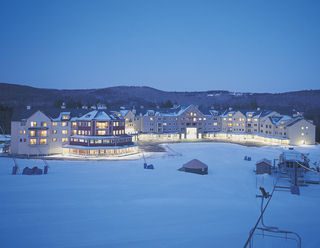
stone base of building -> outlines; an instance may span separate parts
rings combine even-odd
[[[135,144],[133,145],[124,146],[118,147],[112,147],[108,146],[102,147],[86,147],[67,145],[64,147],[62,149],[64,155],[71,155],[87,157],[88,156],[97,156],[101,157],[106,156],[104,157],[117,156],[124,156],[138,153],[139,149],[137,145]]]

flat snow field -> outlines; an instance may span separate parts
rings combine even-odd
[[[260,214],[260,199],[256,198],[259,186],[264,186],[270,192],[274,176],[267,175],[259,176],[254,175],[255,162],[263,158],[276,159],[282,151],[283,147],[247,147],[234,144],[212,143],[184,143],[180,144],[169,144],[169,152],[149,154],[146,162],[154,164],[155,170],[144,170],[142,160],[108,161],[48,161],[50,166],[48,175],[29,176],[25,175],[10,175],[13,164],[12,158],[0,158],[0,247],[6,248],[15,247],[30,247],[34,248],[61,247],[99,248],[106,247],[184,247],[243,247],[250,231]],[[275,192],[265,214],[265,224],[296,232],[302,237],[302,247],[320,247],[320,184],[300,188],[301,195],[297,196],[287,192]],[[181,172],[176,170],[194,157],[209,165],[209,174],[205,176]],[[294,241],[255,236],[254,241],[255,247],[297,247]],[[310,153],[311,160],[320,161],[320,146],[307,146],[295,148],[299,151]],[[44,163],[40,160],[16,159],[21,168],[28,166],[38,166],[42,168]],[[253,157],[251,162],[243,160],[245,155]],[[280,185],[288,185],[287,181],[283,180]]]

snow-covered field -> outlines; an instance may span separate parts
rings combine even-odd
[[[283,148],[279,147],[247,147],[233,144],[211,143],[169,144],[169,147],[183,156],[174,156],[163,153],[152,154],[146,161],[154,164],[156,170],[144,170],[142,160],[122,161],[48,161],[50,167],[48,175],[34,176],[10,175],[13,161],[7,158],[0,158],[0,247],[87,247],[149,247],[242,247],[246,240],[259,215],[260,199],[255,198],[261,185],[270,191],[274,177],[266,175],[257,177],[253,172],[256,161],[265,158],[272,159],[278,157]],[[302,247],[320,247],[320,184],[301,188],[301,196],[293,195],[288,192],[275,192],[265,215],[265,223],[283,229],[298,232],[302,238]],[[209,174],[204,176],[176,171],[181,165],[196,157],[209,166]],[[271,247],[269,242],[273,242],[273,247],[296,247],[293,241],[272,240],[268,238],[255,237],[255,247]],[[312,160],[320,161],[320,146],[315,146],[295,148],[299,151],[309,152]],[[36,165],[43,168],[42,160],[18,160],[20,167]],[[253,157],[251,162],[242,160],[245,155]]]

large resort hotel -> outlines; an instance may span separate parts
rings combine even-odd
[[[125,133],[125,120],[120,116],[109,114],[102,110],[94,110],[84,114],[83,111],[78,110],[72,111],[73,117],[70,112],[60,112],[57,117],[52,117],[55,113],[47,114],[39,110],[25,118],[19,120],[21,121],[12,121],[12,129],[11,154],[29,155],[44,155],[59,154],[85,156],[119,156],[131,154],[138,152],[138,146],[132,140],[132,136]],[[30,110],[25,112],[31,112]]]
[[[48,109],[42,110],[27,108],[14,113],[11,124],[11,145],[10,152],[14,155],[46,155],[61,154],[75,156],[120,156],[137,153],[139,147],[132,141],[147,142],[174,142],[203,140],[208,141],[217,141],[241,143],[254,143],[258,145],[315,145],[315,126],[310,120],[306,120],[301,113],[296,113],[291,116],[281,114],[271,110],[255,110],[243,111],[230,109],[217,111],[211,109],[206,112],[201,111],[193,104],[186,106],[176,106],[172,108],[152,110],[147,110],[139,113],[135,110],[107,111],[98,107],[90,110],[85,108],[79,109]]]

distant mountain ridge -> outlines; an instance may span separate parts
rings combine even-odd
[[[230,106],[241,108],[259,107],[264,108],[288,110],[294,108],[300,111],[307,111],[320,106],[320,90],[308,90],[280,93],[250,93],[232,92],[221,90],[213,90],[193,92],[168,92],[145,86],[120,86],[97,89],[86,89],[64,90],[39,88],[23,85],[4,83],[0,83],[0,104],[15,108],[27,105],[38,106],[53,106],[56,100],[65,101],[77,101],[83,104],[95,104],[99,102],[112,106],[135,106],[136,108],[141,106],[150,107],[163,102],[170,101],[174,103],[187,105],[192,103],[205,108],[211,107],[222,108]]]

